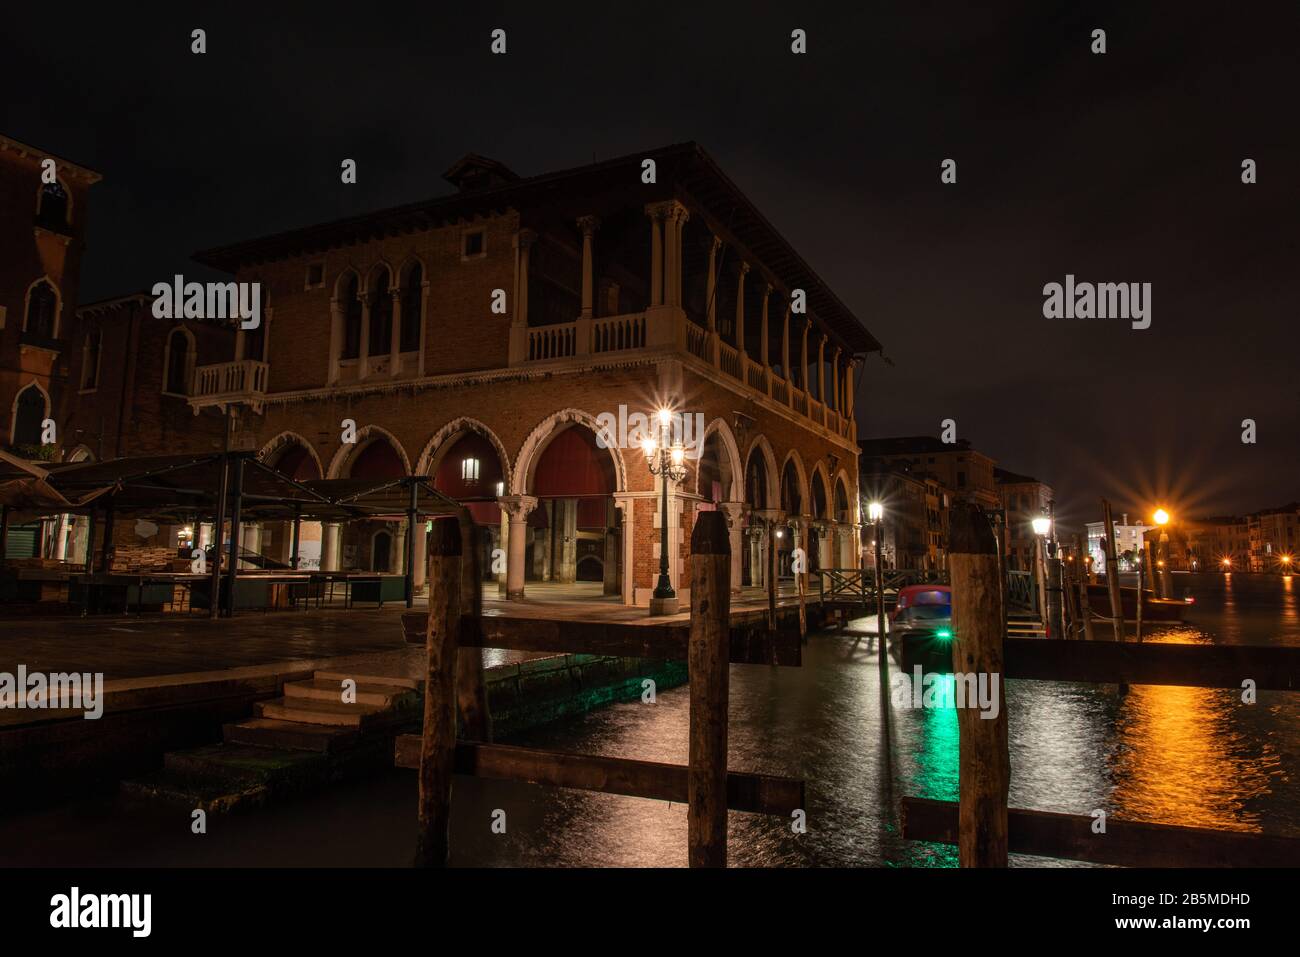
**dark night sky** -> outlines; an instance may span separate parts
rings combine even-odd
[[[1300,218],[1297,6],[1133,4],[1056,12],[1037,1],[990,10],[910,4],[860,14],[806,3],[710,5],[427,4],[405,12],[385,4],[356,4],[335,16],[319,3],[291,10],[206,4],[211,12],[147,16],[131,4],[104,4],[101,14],[51,14],[46,4],[14,5],[0,47],[7,77],[0,95],[0,131],[105,173],[92,195],[82,302],[135,290],[178,271],[203,276],[187,258],[194,250],[449,192],[439,173],[467,150],[493,156],[525,176],[686,140],[700,141],[885,345],[892,367],[872,356],[858,398],[863,435],[937,434],[942,418],[1005,467],[1052,483],[1066,524],[1098,518],[1101,493],[1131,513],[1157,500],[1186,515],[1248,510],[1300,498],[1297,228]],[[1139,332],[1121,320],[1045,320],[1041,287],[1071,272],[1080,280],[1153,283],[1153,327]],[[489,30],[508,29],[509,54],[489,55]],[[809,31],[808,55],[788,52],[793,27]],[[942,158],[958,160],[958,185],[939,184]],[[208,30],[208,54],[191,56],[189,31]],[[359,184],[339,183],[342,158],[358,160]],[[1109,53],[1088,52],[1093,27],[1107,29]],[[1258,445],[1240,443],[1240,421],[1258,420]],[[1259,163],[1259,184],[1241,185],[1240,161]]]

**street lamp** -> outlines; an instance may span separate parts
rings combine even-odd
[[[877,617],[880,663],[882,673],[887,667],[886,634],[883,583],[882,551],[883,543],[883,504],[878,501],[871,501],[868,506],[868,517],[874,531],[875,559],[875,587],[877,599]]]
[[[670,428],[673,414],[666,407],[658,411],[659,435],[658,441],[652,436],[643,439],[642,446],[650,473],[662,477],[661,518],[661,550],[659,576],[653,595],[650,611],[652,615],[671,614],[677,611],[677,595],[671,584],[669,573],[668,512],[668,489],[670,482],[680,483],[688,475],[684,463],[685,451],[680,442],[671,442]]]
[[[1156,524],[1157,525],[1162,527],[1168,524],[1170,517],[1169,513],[1164,508],[1158,508],[1154,513],[1153,517]]]

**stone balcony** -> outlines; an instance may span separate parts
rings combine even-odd
[[[595,361],[617,354],[678,353],[700,373],[737,383],[753,394],[850,442],[856,442],[855,419],[837,412],[776,374],[773,369],[751,358],[700,325],[689,320],[683,311],[669,306],[651,307],[643,312],[532,327],[516,326],[512,331],[509,361],[511,367],[553,366],[559,368]]]
[[[189,400],[196,415],[202,408],[217,407],[224,411],[229,404],[244,404],[256,412],[260,412],[266,394],[269,369],[269,363],[247,359],[237,361],[200,366],[195,369]]]

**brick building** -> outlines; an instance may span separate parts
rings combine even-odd
[[[77,300],[89,188],[101,179],[98,173],[0,135],[0,261],[0,406],[6,413],[3,435],[5,446],[34,458],[49,457],[54,448],[41,452],[41,421],[56,417],[68,366],[67,342],[70,337],[73,308]],[[43,162],[54,161],[55,182],[43,182]]]
[[[732,529],[733,587],[763,584],[769,526],[782,531],[778,568],[789,570],[789,548],[805,543],[815,564],[849,566],[857,563],[858,489],[854,380],[860,361],[880,345],[699,146],[687,144],[525,179],[496,162],[470,154],[444,174],[456,191],[450,196],[209,250],[195,258],[262,289],[262,325],[206,344],[196,326],[144,319],[139,346],[157,361],[180,336],[196,340],[185,361],[190,421],[182,427],[174,401],[139,366],[132,389],[153,391],[150,412],[159,425],[101,427],[83,403],[74,426],[132,454],[160,447],[208,449],[229,409],[236,443],[296,477],[380,478],[422,473],[469,506],[485,529],[484,558],[505,556],[502,589],[521,598],[529,581],[590,582],[592,593],[618,593],[626,603],[648,604],[659,563],[659,486],[639,448],[639,417],[668,407],[686,451],[687,478],[668,490],[671,580],[684,597],[684,559],[696,510],[722,509]],[[395,521],[320,528],[322,566],[403,570],[405,525]],[[85,323],[130,322],[126,301],[86,310]],[[284,531],[268,527],[251,533],[261,549]],[[646,160],[656,165],[655,183],[642,182]],[[418,524],[416,550],[421,555],[425,528]]]
[[[1031,524],[1033,520],[1047,513],[1054,497],[1051,487],[1033,477],[995,468],[994,475],[1003,511],[1005,530],[1003,536],[1007,567],[1014,570],[1032,570],[1036,568],[1037,542]]]
[[[4,410],[0,447],[27,459],[51,459],[63,437],[57,433],[68,369],[72,311],[77,299],[90,187],[102,178],[98,173],[5,136],[0,136],[0,393],[0,409]],[[46,542],[40,522],[9,526],[5,540],[5,557],[30,558],[39,556]],[[56,422],[55,443],[42,442],[47,436],[42,426],[47,419]],[[47,182],[46,169],[53,169],[53,181]]]

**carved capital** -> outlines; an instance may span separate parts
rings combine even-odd
[[[584,236],[592,236],[601,224],[601,221],[599,217],[592,215],[588,215],[577,218],[576,223]]]
[[[539,505],[539,499],[533,496],[525,495],[510,495],[499,497],[497,501],[512,519],[523,521]]]
[[[514,237],[513,243],[515,248],[527,248],[534,244],[538,238],[538,234],[535,230],[528,228],[518,230]]]

